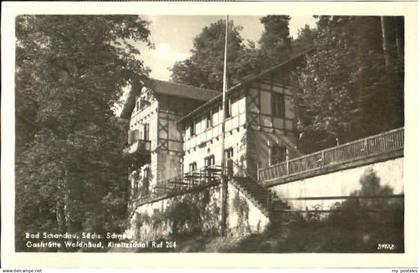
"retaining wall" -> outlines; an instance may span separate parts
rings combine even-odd
[[[221,214],[222,197],[221,184],[194,192],[184,194],[146,203],[138,206],[130,219],[129,227],[126,231],[126,236],[138,240],[154,240],[167,238],[173,235],[198,232],[203,233],[220,234],[221,224]],[[259,233],[264,231],[269,222],[268,218],[232,184],[228,183],[227,192],[227,209],[226,227],[228,236],[242,236],[253,233]]]
[[[403,156],[385,161],[375,163],[363,166],[342,170],[308,178],[293,181],[271,187],[272,190],[281,198],[296,198],[321,197],[348,196],[361,189],[361,185],[360,181],[370,173],[376,175],[379,181],[381,187],[390,187],[394,194],[404,194],[403,171]],[[343,202],[344,200],[335,199],[337,200],[288,200],[288,202],[294,210],[303,210],[316,208],[324,210],[328,210],[337,202]]]

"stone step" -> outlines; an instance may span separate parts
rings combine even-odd
[[[268,215],[271,221],[278,223],[281,223],[281,225],[288,225],[290,221],[290,214],[284,211],[291,209],[287,202],[284,202],[273,193],[262,186],[256,182],[248,178],[240,178],[235,178],[236,186],[261,210],[265,212],[264,214]],[[269,200],[271,203],[267,204]]]
[[[234,179],[237,185],[245,195],[256,203],[257,203],[260,208],[264,208],[264,210],[268,212],[269,209],[267,205],[268,196],[268,192],[263,188],[248,178],[241,178],[239,177]]]

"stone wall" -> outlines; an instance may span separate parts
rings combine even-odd
[[[263,232],[269,223],[269,219],[256,207],[254,203],[250,201],[247,197],[234,186],[232,184],[228,184],[227,217],[226,225],[227,225],[228,234],[233,237],[246,235],[252,233],[259,233]]]
[[[270,188],[281,198],[323,197],[343,196],[347,196],[361,189],[361,185],[360,180],[370,174],[375,175],[379,180],[381,187],[388,187],[392,189],[394,194],[404,194],[403,169],[404,166],[402,157],[394,159],[358,167],[325,174],[278,185]],[[288,202],[293,209],[301,210],[317,208],[323,210],[329,209],[337,202],[343,202],[343,200],[333,199],[331,200],[289,200]]]
[[[221,194],[219,185],[214,187],[204,189],[198,192],[184,194],[144,204],[136,208],[135,212],[131,218],[129,228],[126,232],[128,236],[137,240],[153,240],[166,238],[172,235],[197,232],[208,233],[212,233],[217,232],[216,228],[218,227],[221,220],[220,216]]]
[[[130,220],[129,228],[125,231],[127,236],[137,240],[152,240],[163,239],[181,234],[190,234],[194,233],[209,234],[220,234],[221,222],[221,212],[222,198],[221,185],[203,189],[199,191],[188,193],[151,202],[138,206]],[[270,220],[249,200],[232,184],[228,183],[227,198],[227,216],[226,220],[227,234],[230,236],[241,236],[252,233],[258,233],[263,232]]]

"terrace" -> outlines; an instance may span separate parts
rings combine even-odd
[[[404,149],[404,128],[399,128],[390,131],[354,141],[341,145],[323,150],[279,163],[268,167],[258,169],[258,181],[262,182],[265,186],[272,186],[288,182],[338,170],[354,167],[403,155]]]

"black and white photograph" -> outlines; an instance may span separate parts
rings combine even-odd
[[[405,231],[408,216],[405,187],[412,182],[405,179],[406,74],[407,18],[403,15],[348,15],[324,13],[297,14],[273,10],[264,14],[118,14],[19,14],[14,19],[14,129],[14,252],[19,253],[190,253],[361,254],[404,254],[410,235]]]

